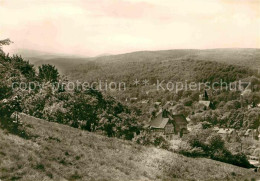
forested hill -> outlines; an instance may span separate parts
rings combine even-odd
[[[247,66],[251,68],[255,68],[255,66],[260,66],[260,49],[203,49],[205,50],[199,49],[177,49],[173,50],[149,51],[142,51],[123,54],[107,56],[102,57],[90,58],[89,59],[95,60],[103,62],[107,61],[110,62],[123,61],[128,62],[157,61],[162,61],[167,59],[186,58],[190,58],[196,60],[212,61],[221,62],[233,65]]]
[[[216,79],[222,79],[228,81],[233,81],[240,78],[244,78],[250,76],[255,72],[257,72],[257,68],[260,67],[260,49],[218,49],[200,50],[189,49],[185,50],[174,50],[152,51],[144,51],[115,55],[87,58],[71,58],[59,57],[41,60],[39,57],[36,61],[35,57],[31,59],[37,66],[46,63],[54,64],[63,74],[68,75],[71,80],[87,80],[108,79],[117,80],[119,77],[122,82],[137,77],[141,79],[149,79],[150,80],[161,79],[197,81],[212,81]]]
[[[69,63],[76,64],[80,63],[81,65],[83,59],[87,61],[95,60],[101,62],[107,61],[111,63],[112,62],[122,61],[129,62],[138,61],[138,62],[147,60],[148,61],[158,61],[162,60],[166,58],[191,58],[199,60],[213,61],[222,62],[235,65],[246,66],[253,68],[256,66],[260,66],[260,49],[237,49],[207,49],[203,50],[197,49],[179,49],[171,50],[149,51],[141,51],[122,54],[114,55],[108,55],[93,57],[86,57],[74,55],[73,56],[63,55],[58,55],[40,52],[29,50],[31,51],[25,50],[19,50],[16,54],[22,55],[25,59],[29,59],[33,63],[41,64],[43,61],[54,62],[64,60],[64,62],[69,62],[65,60],[74,60]]]
[[[215,61],[214,56],[212,59],[205,56],[201,60],[196,50],[182,51],[180,49],[180,52],[172,54],[172,51],[152,52],[141,52],[105,57],[100,57],[79,65],[72,66],[65,68],[66,75],[67,75],[73,80],[95,80],[99,79],[117,81],[131,81],[136,78],[141,79],[146,79],[150,80],[150,83],[154,83],[158,80],[189,81],[203,82],[210,81],[210,82],[222,80],[228,82],[230,82],[253,75],[257,71],[245,66],[232,64],[221,61]]]

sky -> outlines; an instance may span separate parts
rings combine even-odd
[[[89,56],[96,56],[102,54],[116,54],[135,51],[146,50],[181,49],[201,49],[224,48],[260,48],[260,0],[0,0],[0,39],[10,38],[14,43],[3,50],[14,53],[19,49],[24,49],[63,54],[69,54]]]

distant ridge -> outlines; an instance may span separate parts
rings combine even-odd
[[[260,67],[260,49],[252,48],[230,48],[226,49],[221,48],[217,49],[180,49],[170,50],[148,51],[150,50],[132,52],[121,54],[116,55],[106,54],[102,54],[98,56],[94,57],[85,57],[74,55],[53,54],[53,53],[40,52],[33,50],[21,50],[20,53],[24,57],[37,66],[43,64],[52,64],[58,67],[61,72],[69,72],[73,69],[78,69],[83,70],[85,66],[90,67],[83,64],[89,64],[91,61],[91,68],[95,64],[102,64],[101,67],[108,63],[112,65],[113,64],[122,64],[118,67],[124,67],[128,68],[127,64],[131,62],[141,62],[145,64],[154,62],[158,62],[171,61],[172,63],[177,61],[181,61],[185,59],[204,61],[210,61],[228,64],[232,65],[241,66],[247,67],[253,69]]]

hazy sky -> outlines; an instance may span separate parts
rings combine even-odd
[[[243,48],[260,48],[260,0],[0,0],[0,39],[9,38],[16,43],[4,50],[11,51],[15,49],[33,49],[42,51],[93,56],[106,53],[114,54],[142,50],[148,50],[194,48],[204,49],[211,48],[230,48],[234,47]]]

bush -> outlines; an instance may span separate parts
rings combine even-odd
[[[9,117],[0,117],[0,127],[3,129],[7,130],[9,133],[14,134],[21,137],[25,139],[29,139],[30,137],[25,131],[22,124],[20,122],[16,122],[16,120]]]
[[[157,138],[156,136],[153,142],[154,146],[164,149],[167,149],[167,151],[170,147],[170,145],[168,141],[163,138],[165,137],[159,136]]]
[[[209,145],[210,149],[214,150],[221,149],[225,148],[225,142],[220,135],[212,135],[207,138],[207,142]]]
[[[247,159],[246,155],[243,153],[238,153],[234,155],[233,154],[232,160],[231,158],[230,163],[238,166],[247,168],[251,168],[252,166]]]
[[[149,146],[147,145],[152,145],[157,147],[160,148],[168,150],[170,149],[170,145],[169,143],[164,137],[156,135],[152,135],[147,132],[149,130],[145,130],[147,131],[142,132],[133,139],[133,141],[139,144]]]
[[[248,161],[245,155],[241,153],[233,154],[225,147],[225,142],[220,135],[213,134],[212,136],[209,131],[211,130],[206,130],[200,129],[202,130],[198,130],[190,136],[187,143],[180,146],[178,152],[186,156],[193,157],[206,157],[223,162],[231,164],[242,167],[249,168],[253,166],[248,162]]]
[[[181,154],[182,154],[189,157],[202,157],[206,156],[204,150],[200,147],[192,147],[188,144],[187,143],[183,143],[183,145],[182,143],[177,151],[178,152]]]

